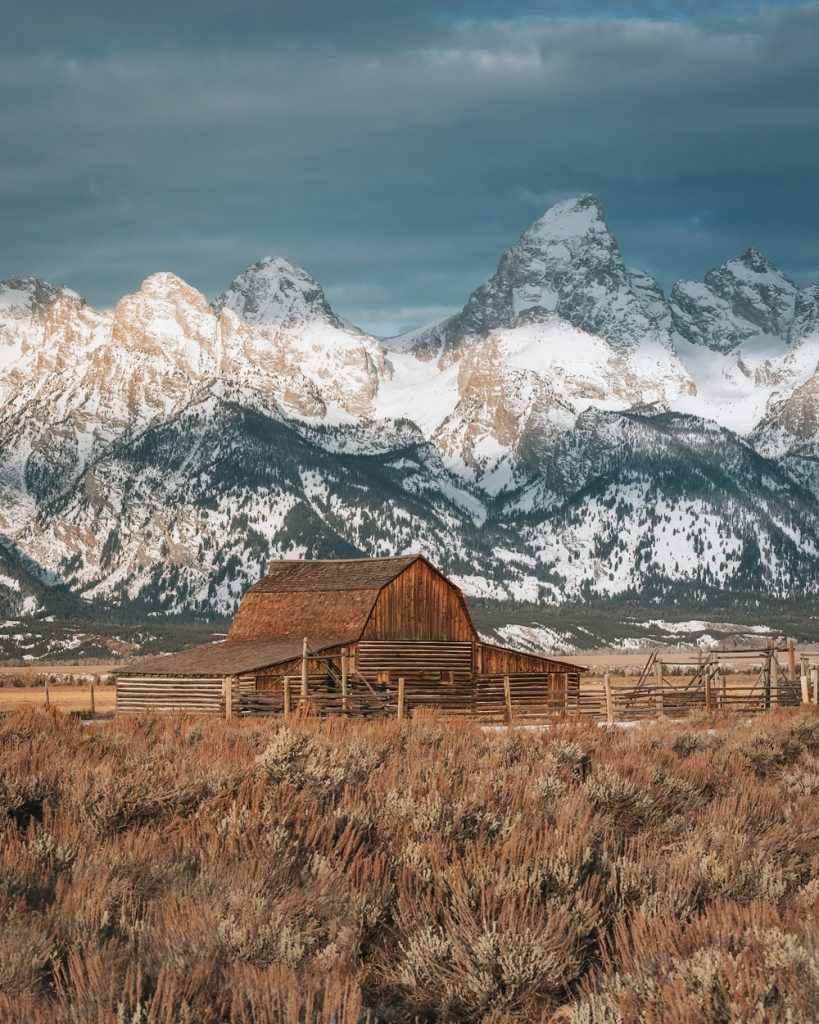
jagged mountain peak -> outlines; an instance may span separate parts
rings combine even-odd
[[[235,278],[224,293],[214,300],[213,307],[218,314],[227,307],[243,320],[258,326],[290,326],[317,321],[324,321],[340,327],[342,323],[331,308],[320,285],[303,269],[291,263],[283,257],[267,256],[250,266]]]
[[[693,344],[704,345],[719,352],[728,352],[749,341],[768,342],[786,342],[792,339],[799,289],[775,264],[754,247],[749,247],[739,257],[729,260],[708,272],[702,282],[678,281],[672,290],[669,303],[673,327],[678,337]]]
[[[767,283],[795,291],[796,287],[776,265],[757,248],[749,247],[738,257],[729,260],[708,272],[705,277],[706,284],[709,280],[717,282],[730,276],[739,281],[754,285]]]
[[[28,315],[41,313],[48,309],[60,295],[82,302],[81,297],[74,291],[64,285],[55,285],[36,275],[26,275],[22,276],[13,276],[6,281],[0,282],[0,314],[5,313]]]
[[[591,232],[599,233],[608,232],[603,205],[597,196],[592,193],[586,193],[559,201],[551,207],[528,228],[520,240],[543,238],[547,240],[564,237],[582,237]]]
[[[173,272],[167,271],[160,271],[150,275],[143,280],[137,292],[132,295],[123,297],[126,299],[138,296],[150,299],[186,298],[194,301],[203,297],[199,291]]]
[[[778,268],[757,248],[750,245],[741,255],[737,261],[728,261],[731,262],[739,262],[748,268],[758,273],[774,271],[773,272],[779,273]]]
[[[637,288],[624,263],[616,240],[607,225],[603,207],[596,195],[588,193],[557,202],[525,231],[516,244],[502,256],[496,274],[472,293],[462,311],[434,330],[434,339],[422,337],[416,347],[432,347],[431,341],[443,342],[444,349],[457,349],[464,341],[500,328],[510,328],[527,321],[561,319],[588,333],[600,336],[618,348],[629,348],[648,336],[658,339],[665,310],[656,311],[658,285],[652,285],[647,296],[644,280]]]

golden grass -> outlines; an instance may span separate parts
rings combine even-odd
[[[88,685],[60,685],[49,687],[49,705],[63,711],[89,711],[91,706],[91,699]],[[0,711],[33,707],[45,707],[45,691],[43,687],[2,687],[0,691]],[[114,710],[116,698],[116,688],[112,685],[95,687],[95,708],[98,713]]]
[[[31,709],[0,715],[0,1020],[30,1024],[236,1024],[429,1021],[713,1024],[812,1020],[819,1002],[816,927],[819,910],[819,715],[812,709],[782,711],[747,722],[715,717],[678,725],[651,723],[638,730],[605,730],[585,721],[538,732],[484,732],[469,723],[420,719],[402,728],[393,722],[222,720],[190,717],[131,717],[87,726],[60,713]]]

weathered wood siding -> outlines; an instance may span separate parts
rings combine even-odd
[[[413,640],[470,642],[477,639],[472,623],[461,593],[457,588],[420,559],[386,585],[377,599],[362,635],[362,640]]]
[[[282,694],[284,676],[289,676],[292,681],[293,692],[297,693],[299,688],[302,668],[302,659],[298,658],[255,672],[256,690]],[[341,671],[341,655],[345,647],[338,646],[323,650],[317,655],[311,654],[308,660],[308,672],[312,686],[321,680],[340,679]],[[345,648],[350,652],[354,652],[354,645],[349,645]]]
[[[512,673],[575,672],[579,671],[576,667],[565,662],[533,654],[515,651],[490,644],[481,643],[479,653],[480,667],[479,671],[484,674]]]
[[[431,681],[448,682],[458,678],[471,679],[473,670],[473,644],[465,642],[421,641],[363,641],[356,645],[356,666],[359,672],[369,679],[375,679],[379,673],[389,673],[392,681],[402,677],[406,679],[425,679]]]

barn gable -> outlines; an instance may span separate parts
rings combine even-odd
[[[461,591],[422,557],[418,557],[385,586],[378,595],[361,636],[362,640],[398,641],[396,640],[475,642],[478,637]]]

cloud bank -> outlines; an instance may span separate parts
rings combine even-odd
[[[304,266],[323,284],[339,313],[369,329],[387,334],[434,318],[462,303],[470,289],[493,270],[499,255],[552,201],[585,190],[600,194],[627,261],[654,272],[666,286],[679,276],[697,276],[754,243],[802,284],[819,278],[819,99],[819,3],[719,7],[694,3],[570,4],[401,4],[389,2],[167,5],[150,0],[129,12],[85,0],[69,6],[34,2],[14,16],[0,39],[0,224],[0,277],[29,272],[71,284],[99,306],[110,303],[156,269],[171,269],[208,294],[215,294],[242,268],[265,254],[280,254]]]

